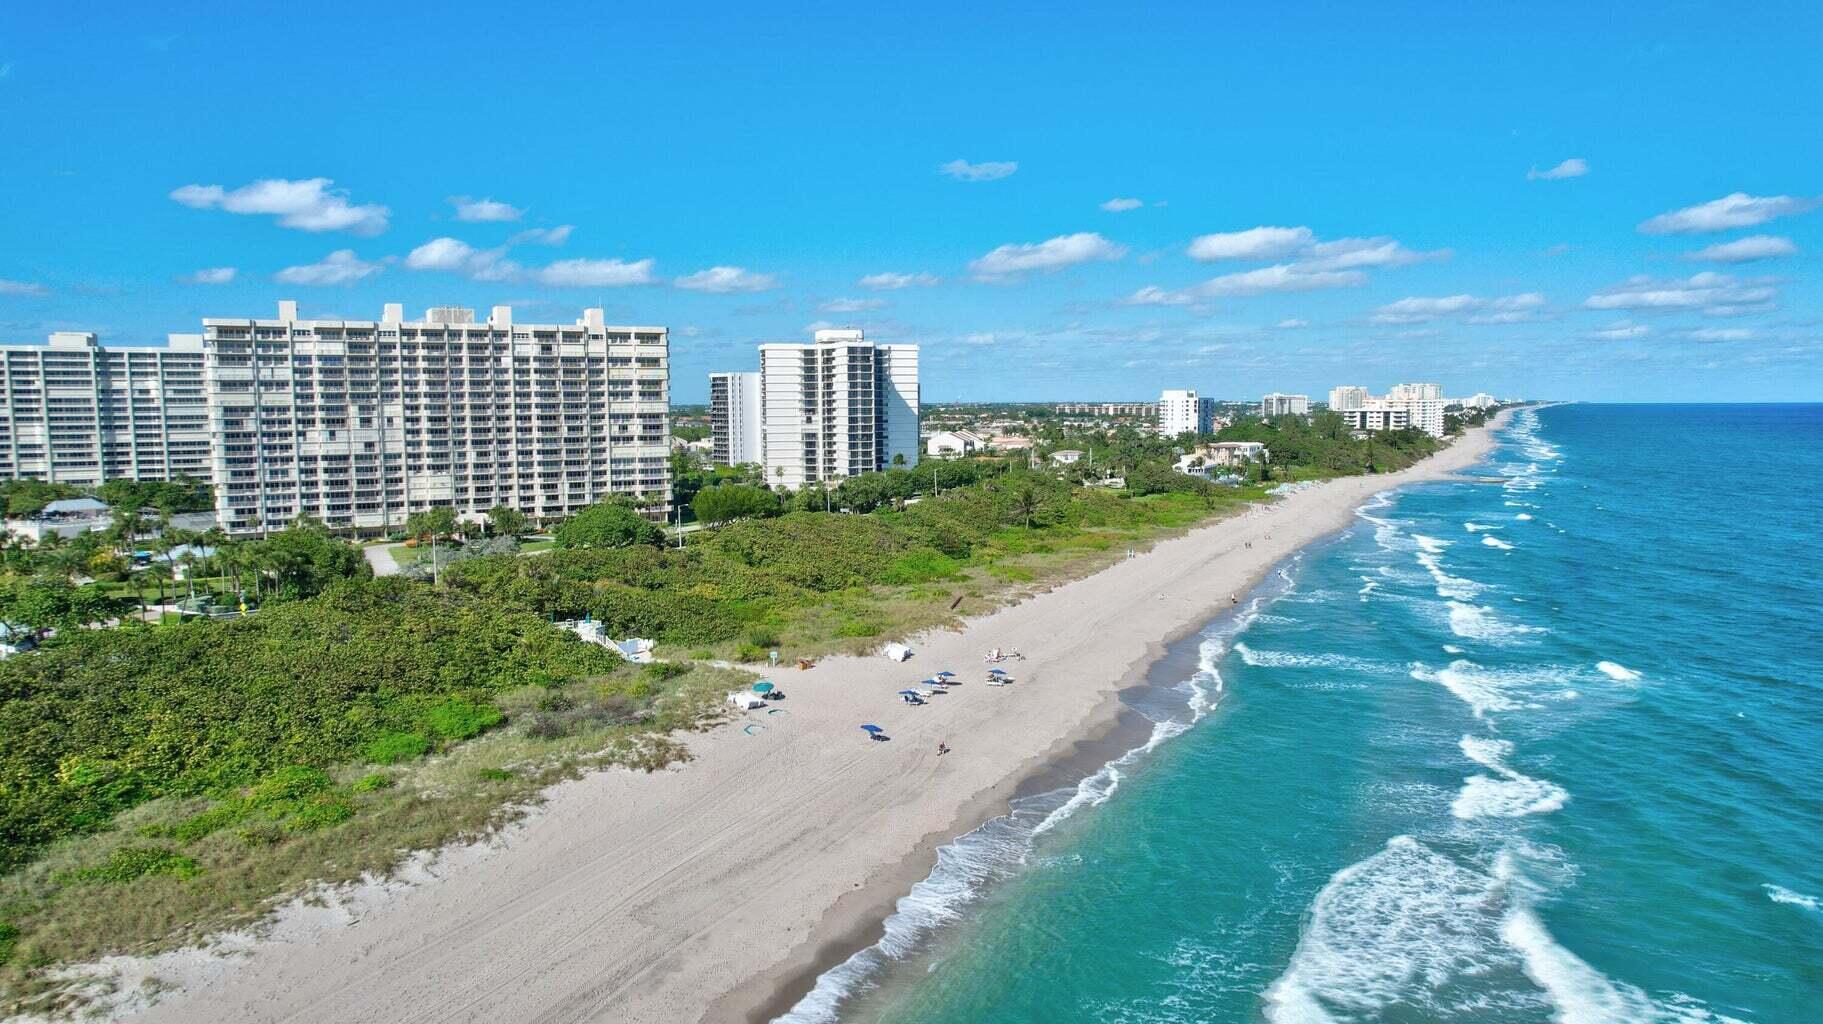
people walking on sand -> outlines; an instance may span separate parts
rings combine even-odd
[[[951,751],[950,750],[946,743],[940,740],[937,746],[937,756],[941,757]]]

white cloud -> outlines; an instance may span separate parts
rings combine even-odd
[[[819,307],[821,311],[829,313],[850,313],[867,311],[879,309],[886,305],[885,300],[877,298],[838,298],[824,303]]]
[[[1547,304],[1543,294],[1532,292],[1488,299],[1466,294],[1437,297],[1410,297],[1379,307],[1370,319],[1376,324],[1406,324],[1425,323],[1448,317],[1460,316],[1466,324],[1497,324],[1523,322],[1533,319],[1537,310]]]
[[[922,287],[936,286],[942,279],[926,272],[907,273],[883,272],[864,276],[857,283],[859,287],[875,290],[897,290],[915,286]]]
[[[1348,238],[1318,243],[1309,247],[1295,266],[1306,271],[1398,267],[1430,259],[1443,258],[1449,256],[1449,250],[1421,253],[1408,249],[1395,240],[1384,237]]]
[[[1127,248],[1091,231],[1055,237],[1039,243],[1011,243],[1000,246],[970,263],[968,267],[977,280],[998,281],[1030,271],[1052,271],[1068,266],[1089,262],[1118,260],[1126,254]]]
[[[775,275],[752,272],[740,267],[726,266],[716,266],[677,279],[674,284],[681,289],[721,294],[742,292],[747,293],[763,291],[775,287],[778,282]]]
[[[33,282],[26,282],[4,279],[0,279],[0,295],[29,296],[40,296],[48,294],[48,289],[41,284]]]
[[[536,271],[535,278],[545,284],[558,287],[618,287],[651,284],[654,280],[652,273],[655,260],[648,258],[630,262],[614,259],[573,259],[554,262]]]
[[[1589,164],[1583,158],[1570,158],[1549,169],[1540,172],[1536,167],[1531,168],[1527,174],[1527,180],[1557,180],[1585,176],[1590,170]]]
[[[1106,212],[1124,212],[1139,208],[1145,205],[1143,201],[1137,198],[1121,198],[1117,197],[1106,201],[1100,204],[1099,208]]]
[[[533,244],[552,246],[559,246],[566,243],[574,229],[574,225],[560,225],[549,228],[532,228],[515,234],[509,241],[508,245]]]
[[[1584,303],[1584,307],[1596,309],[1659,310],[1681,310],[1698,309],[1710,315],[1735,315],[1763,308],[1776,298],[1776,289],[1763,282],[1742,282],[1729,275],[1712,272],[1703,272],[1686,279],[1655,279],[1641,275],[1589,296]]]
[[[1712,342],[1739,341],[1750,340],[1755,337],[1755,332],[1749,329],[1739,328],[1705,328],[1692,330],[1685,332],[1684,337],[1697,341]]]
[[[325,177],[299,180],[263,179],[234,190],[228,190],[219,185],[186,185],[172,191],[168,197],[181,204],[196,209],[218,208],[234,214],[276,216],[281,226],[312,232],[345,230],[357,235],[370,236],[384,232],[388,226],[389,208],[379,205],[352,205],[344,190],[331,190],[333,181]]]
[[[1174,292],[1152,285],[1148,285],[1139,289],[1122,302],[1129,305],[1187,305],[1195,301],[1195,297],[1186,292]]]
[[[1195,260],[1206,261],[1237,259],[1261,260],[1273,259],[1302,251],[1315,241],[1315,235],[1309,227],[1261,226],[1236,232],[1208,234],[1193,239],[1185,253]]]
[[[1253,295],[1274,292],[1299,292],[1360,285],[1366,282],[1367,276],[1358,270],[1326,271],[1306,271],[1294,265],[1279,264],[1250,271],[1217,276],[1192,287],[1191,294],[1204,298]]]
[[[273,279],[282,283],[312,286],[329,286],[350,284],[380,272],[382,268],[380,263],[362,261],[351,248],[333,251],[319,263],[287,267],[275,274]]]
[[[975,182],[997,180],[1011,175],[1018,170],[1018,163],[1014,161],[971,163],[962,159],[957,159],[939,166],[938,171],[957,180]]]
[[[1626,340],[1645,336],[1651,333],[1649,327],[1626,320],[1621,320],[1607,327],[1590,332],[1590,337],[1601,340]]]
[[[405,259],[405,266],[413,270],[458,272],[475,280],[486,281],[501,281],[516,280],[522,276],[523,268],[516,262],[506,259],[507,247],[479,250],[455,238],[439,237],[413,249]]]
[[[233,281],[237,274],[237,269],[233,267],[202,268],[180,279],[185,283],[207,285],[216,285],[229,283]]]
[[[1823,198],[1792,197],[1788,196],[1757,197],[1738,192],[1709,202],[1658,215],[1640,224],[1638,229],[1646,234],[1708,233],[1753,226],[1781,217],[1804,213],[1817,207]]]
[[[439,237],[415,248],[406,257],[405,264],[407,268],[417,270],[457,270],[463,268],[474,255],[476,251],[465,243],[450,237]]]
[[[1296,318],[1288,318],[1278,322],[1275,326],[1280,329],[1299,329],[1309,327],[1309,321]]]
[[[476,199],[466,196],[449,197],[447,201],[455,207],[457,220],[465,222],[508,222],[522,219],[524,211],[511,205],[488,198]]]
[[[1689,260],[1731,263],[1742,263],[1793,255],[1799,250],[1789,238],[1765,235],[1753,235],[1725,243],[1718,243],[1684,255]]]

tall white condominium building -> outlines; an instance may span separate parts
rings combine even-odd
[[[295,302],[280,302],[277,319],[205,319],[203,338],[218,520],[233,533],[277,529],[304,513],[344,530],[397,528],[411,512],[442,505],[467,515],[505,504],[539,519],[564,517],[614,493],[645,498],[655,516],[669,507],[668,333],[664,327],[608,326],[600,309],[587,309],[575,324],[516,324],[509,307],[495,307],[484,324],[468,308],[433,308],[419,321],[406,322],[398,304],[387,304],[379,321],[299,320]]]
[[[1390,388],[1386,397],[1390,401],[1410,401],[1443,400],[1442,385],[1434,383],[1407,383],[1394,385]]]
[[[1444,408],[1446,403],[1440,383],[1408,383],[1396,385],[1390,388],[1386,397],[1387,402],[1404,407],[1408,412],[1411,426],[1437,437],[1444,436]]]
[[[860,330],[818,330],[812,344],[777,343],[760,345],[764,466],[768,483],[795,489],[900,464],[915,465],[919,455],[919,416],[918,347],[914,345],[882,345],[867,341]]]
[[[1212,432],[1215,404],[1213,398],[1199,397],[1195,390],[1185,389],[1167,389],[1162,392],[1158,405],[1159,435],[1166,438],[1174,438],[1186,432],[1202,434]]]
[[[1272,393],[1264,396],[1261,403],[1261,416],[1268,419],[1286,415],[1307,415],[1309,411],[1309,400],[1307,395]]]
[[[1359,386],[1341,386],[1330,390],[1328,404],[1332,411],[1342,412],[1364,409],[1370,397],[1367,388]]]
[[[101,347],[93,333],[59,332],[50,335],[48,345],[0,345],[0,382],[6,400],[0,407],[0,478],[18,478],[92,485],[111,478],[170,479],[183,475],[206,481],[211,475],[209,424],[202,343],[199,337],[173,335],[166,346]]]
[[[757,464],[763,462],[761,391],[761,375],[757,372],[712,372],[710,376],[710,412],[712,460],[719,465]]]

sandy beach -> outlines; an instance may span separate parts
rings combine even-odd
[[[914,658],[899,666],[881,657],[827,659],[808,671],[781,671],[785,714],[753,712],[689,741],[695,758],[681,768],[654,775],[609,771],[558,786],[531,819],[494,841],[435,860],[423,884],[387,887],[383,898],[350,901],[328,913],[295,907],[272,933],[229,960],[190,952],[147,963],[112,962],[121,978],[142,982],[148,966],[167,990],[127,1019],[151,1022],[659,1022],[760,1020],[789,1006],[824,967],[878,938],[880,922],[912,883],[929,872],[936,846],[1001,811],[1021,781],[1114,723],[1118,691],[1140,678],[1167,643],[1196,629],[1296,549],[1351,523],[1354,509],[1373,493],[1446,475],[1475,463],[1492,445],[1488,430],[1477,430],[1413,469],[1394,475],[1331,481],[1172,540],[1091,576],[966,623],[964,630],[913,637]],[[895,691],[945,667],[961,674],[964,685],[920,708],[899,704]],[[996,646],[1024,651],[1011,687],[982,686],[983,653]],[[882,725],[891,742],[870,742],[858,725]]]

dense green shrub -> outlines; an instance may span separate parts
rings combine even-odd
[[[457,698],[452,698],[431,709],[426,719],[431,731],[444,739],[459,740],[471,738],[502,721],[503,715],[498,709],[490,705],[478,704]]]
[[[429,751],[431,743],[428,737],[416,732],[388,732],[371,741],[363,748],[363,757],[367,762],[375,764],[397,764],[420,757]]]
[[[553,533],[554,542],[561,548],[611,548],[635,545],[655,545],[663,543],[663,531],[621,502],[607,501],[589,507],[558,526]]]
[[[168,875],[183,879],[194,878],[201,870],[192,858],[162,848],[129,846],[116,849],[103,864],[58,873],[56,879],[63,884],[94,882],[125,882],[149,875]]]
[[[418,731],[423,752],[429,711],[453,697],[481,708],[492,694],[542,678],[555,680],[611,672],[620,662],[614,654],[570,637],[530,612],[454,589],[438,590],[398,579],[343,580],[319,597],[267,606],[249,617],[145,629],[77,630],[39,653],[0,661],[0,863],[0,871],[16,867],[47,841],[103,827],[121,810],[163,794],[227,794],[260,782],[287,765],[321,769],[360,757],[377,738]]]

